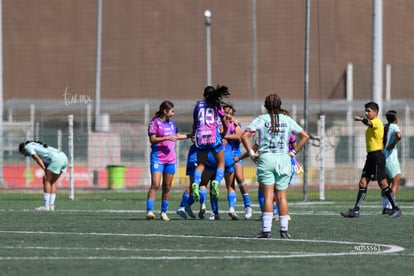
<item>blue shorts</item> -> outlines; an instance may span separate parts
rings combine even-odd
[[[235,171],[235,163],[234,161],[232,152],[228,150],[225,150],[224,152],[225,164],[225,173],[231,173]],[[211,172],[216,171],[217,167],[217,164],[213,154],[211,153],[209,153],[207,157],[206,166],[206,171]]]
[[[187,158],[186,171],[186,175],[189,176],[193,176],[194,174],[194,172],[198,164],[197,159],[197,153],[196,149],[194,145],[192,145],[189,150]]]
[[[151,161],[150,172],[152,173],[156,172],[160,172],[164,174],[175,174],[176,172],[176,164],[163,164],[155,161]]]

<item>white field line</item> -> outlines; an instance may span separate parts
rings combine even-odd
[[[152,237],[173,239],[181,238],[190,239],[188,238],[201,239],[246,240],[250,240],[258,242],[275,242],[318,243],[349,245],[355,248],[347,252],[291,252],[252,250],[199,250],[185,249],[141,248],[125,248],[127,247],[111,248],[53,247],[46,247],[32,246],[28,247],[20,246],[0,246],[0,248],[11,250],[53,250],[62,251],[73,250],[78,251],[119,252],[123,251],[138,252],[152,252],[157,253],[153,256],[112,256],[114,255],[106,256],[4,256],[0,256],[0,261],[3,260],[188,260],[190,259],[199,260],[242,259],[276,259],[295,258],[318,257],[328,257],[358,255],[381,255],[398,253],[404,251],[404,248],[396,245],[371,243],[352,242],[348,241],[291,239],[293,240],[270,239],[260,240],[255,238],[235,237],[202,236],[192,235],[176,235],[154,234],[137,234],[115,233],[84,233],[29,231],[0,231],[0,233],[4,233],[28,235],[67,235],[90,236],[116,236],[139,237]],[[179,256],[166,256],[159,253],[164,252],[173,253],[177,252]],[[218,256],[202,256],[193,253],[213,253]],[[183,254],[186,252],[190,254]]]

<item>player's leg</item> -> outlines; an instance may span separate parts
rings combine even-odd
[[[250,196],[248,190],[248,186],[245,180],[244,176],[244,172],[243,168],[242,161],[239,161],[235,163],[235,176],[240,192],[241,192],[244,205],[244,213],[245,219],[249,219],[252,217],[253,211],[251,207],[251,203]]]
[[[225,164],[224,151],[220,145],[220,150],[216,151],[213,151],[214,158],[216,161],[217,166],[216,171],[215,178],[211,183],[211,195],[216,198],[218,198],[219,194],[219,185],[224,177],[225,168]]]
[[[155,219],[154,210],[154,205],[156,197],[157,192],[161,184],[161,180],[164,168],[164,164],[157,164],[155,167],[155,164],[151,164],[151,185],[148,191],[147,197],[146,208],[147,210],[146,219],[149,220]]]
[[[197,155],[198,164],[196,169],[194,173],[194,182],[192,183],[191,190],[191,194],[194,200],[198,201],[200,196],[199,193],[199,187],[201,182],[201,178],[205,168],[206,161],[208,154],[208,152],[198,152]]]
[[[235,210],[236,206],[237,196],[235,189],[234,176],[235,176],[234,171],[233,169],[232,172],[226,172],[224,178],[225,178],[226,188],[228,193],[227,194],[228,203],[229,209],[228,213],[230,217],[234,220],[238,220],[239,219],[237,215]]]

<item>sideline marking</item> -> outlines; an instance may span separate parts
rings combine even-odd
[[[199,260],[242,259],[278,259],[295,258],[318,257],[360,255],[381,255],[401,252],[406,249],[396,245],[372,243],[341,241],[317,240],[295,239],[288,240],[271,238],[263,240],[255,238],[239,237],[207,236],[187,235],[149,234],[104,233],[85,233],[29,231],[0,231],[0,233],[25,234],[32,235],[36,234],[45,235],[69,235],[92,236],[119,236],[142,237],[188,238],[207,239],[222,239],[245,240],[255,240],[259,242],[265,241],[268,242],[276,241],[314,243],[338,244],[360,246],[368,248],[379,248],[382,250],[374,251],[360,251],[320,253],[298,252],[265,251],[237,250],[203,250],[181,249],[169,249],[155,248],[151,249],[145,248],[128,248],[124,247],[116,248],[108,248],[56,247],[44,247],[38,246],[26,247],[0,246],[0,248],[9,249],[21,249],[25,250],[29,249],[40,250],[73,250],[96,251],[120,251],[143,252],[155,252],[159,254],[155,256],[61,256],[14,256],[12,257],[0,256],[0,260],[182,260],[195,259]],[[191,253],[201,253],[241,253],[241,255],[207,256],[195,256]],[[160,256],[159,252],[187,252],[192,254],[189,256],[182,255],[180,256]]]

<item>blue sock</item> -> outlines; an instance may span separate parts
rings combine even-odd
[[[191,195],[187,201],[187,205],[191,205],[190,206],[194,203],[194,200],[192,196]]]
[[[190,196],[191,195],[186,192],[184,192],[182,196],[181,202],[180,203],[180,207],[185,207],[190,197]]]
[[[244,207],[246,208],[251,207],[250,195],[248,194],[243,194],[242,197],[243,197]]]
[[[169,201],[167,200],[162,200],[161,208],[161,212],[167,212],[169,204]]]
[[[214,198],[216,199],[212,199],[210,200],[211,206],[211,208],[214,214],[218,214],[219,210],[218,212],[218,199]]]
[[[229,208],[235,208],[236,204],[236,199],[237,197],[236,192],[228,192],[228,197],[227,195],[229,206]]]
[[[203,172],[195,170],[194,175],[194,183],[197,183],[199,186],[201,182],[202,173]]]
[[[148,198],[147,201],[147,212],[152,211],[153,211],[154,207],[154,204],[155,200],[153,199]]]
[[[215,180],[219,183],[220,183],[224,177],[224,169],[218,168],[216,169],[216,173]]]
[[[202,189],[199,190],[200,198],[200,204],[206,204],[207,198],[207,189],[202,188]]]
[[[258,192],[258,200],[261,211],[263,212],[264,204],[264,197],[263,193],[261,189],[259,189]]]

